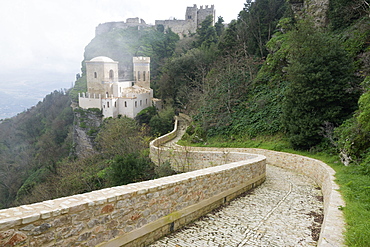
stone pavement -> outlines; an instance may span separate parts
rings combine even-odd
[[[155,243],[151,247],[167,246],[171,247],[200,246],[214,247],[231,246],[316,246],[320,231],[320,228],[323,216],[323,206],[321,190],[314,185],[311,179],[287,170],[272,166],[267,166],[267,175],[266,180],[262,185],[233,201],[228,205],[208,214],[201,219],[170,235],[161,239]]]

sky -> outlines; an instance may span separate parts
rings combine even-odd
[[[185,19],[186,6],[200,5],[215,5],[216,16],[222,16],[227,23],[237,18],[238,14],[243,8],[246,0],[190,0],[75,0],[0,0],[0,97],[5,94],[18,98],[35,96],[35,104],[49,92],[63,88],[70,88],[75,79],[75,75],[80,72],[81,62],[83,58],[84,48],[94,37],[97,24],[113,21],[124,21],[128,18],[138,17],[144,19],[147,24],[154,24],[155,20],[161,20],[173,18],[180,19]],[[0,120],[1,118],[1,104],[0,106]]]

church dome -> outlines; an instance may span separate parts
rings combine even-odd
[[[100,56],[96,57],[90,60],[92,62],[115,62],[115,61],[108,57],[104,56]]]

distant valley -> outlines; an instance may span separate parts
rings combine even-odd
[[[0,94],[0,119],[10,118],[30,108],[35,105],[40,101],[48,94],[53,91],[71,87],[73,83],[69,82],[63,82],[64,79],[59,80],[59,82],[55,79],[51,82],[45,82],[45,79],[43,79],[44,82],[35,82],[25,81],[19,80],[18,82],[14,81],[8,83],[0,80],[1,89]]]

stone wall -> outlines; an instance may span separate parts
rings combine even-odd
[[[226,160],[233,163],[216,166],[159,179],[116,187],[49,201],[4,210],[0,210],[0,246],[129,246],[135,246],[146,245],[164,235],[174,231],[184,225],[263,182],[265,178],[265,162],[301,173],[312,178],[322,189],[324,197],[324,217],[318,246],[343,246],[343,239],[344,221],[339,206],[345,206],[334,180],[334,171],[323,162],[306,157],[292,154],[258,149],[238,149],[192,148],[191,152],[181,149],[177,150],[176,146],[164,147],[159,146],[176,137],[178,131],[176,123],[175,130],[151,143],[151,157],[161,163],[164,159],[159,158],[158,153],[181,157],[193,153],[193,160],[187,159],[194,170],[197,164],[201,167],[220,164]],[[199,163],[194,162],[196,157],[200,159]]]
[[[226,159],[236,153],[241,153],[258,154],[266,157],[267,164],[269,164],[291,170],[304,175],[313,179],[317,185],[321,187],[324,199],[324,219],[321,230],[318,246],[324,247],[329,246],[344,246],[344,240],[343,235],[345,228],[344,218],[340,207],[346,206],[339,192],[339,186],[334,182],[335,178],[335,171],[329,166],[322,161],[299,155],[262,149],[248,148],[219,148],[197,147],[182,147],[174,144],[171,148],[160,147],[160,145],[176,137],[178,130],[176,123],[174,131],[152,142],[151,149],[152,160],[158,164],[167,160],[171,160],[174,169],[179,170],[187,169],[192,170],[196,170],[197,166],[202,167],[207,166],[214,161],[204,154],[215,152],[219,152],[219,156],[223,156],[218,160]],[[197,157],[200,162],[194,163],[191,157]],[[176,153],[174,150],[180,150]]]
[[[267,164],[269,164],[291,170],[304,175],[313,179],[317,185],[321,187],[324,199],[324,219],[321,230],[318,246],[344,246],[344,240],[343,235],[345,228],[345,224],[343,214],[340,208],[346,205],[338,191],[339,187],[335,182],[335,171],[322,161],[299,155],[262,149],[246,148],[222,148],[223,152],[229,153],[236,152],[243,152],[253,154],[265,155]],[[220,150],[217,148],[197,148],[198,151],[215,151]]]
[[[194,220],[263,182],[265,178],[265,157],[258,155],[242,154],[230,154],[228,158],[231,163],[153,180],[116,187],[49,201],[2,210],[0,210],[0,246],[127,246],[133,246],[146,245]],[[223,152],[213,152],[215,163],[220,164],[224,159]]]
[[[98,36],[111,31],[115,29],[120,29],[137,28],[138,30],[151,27],[153,26],[151,25],[146,24],[144,20],[142,19],[139,20],[139,18],[129,18],[126,20],[126,24],[124,21],[118,22],[109,22],[100,24],[96,27],[95,32],[95,36]]]

